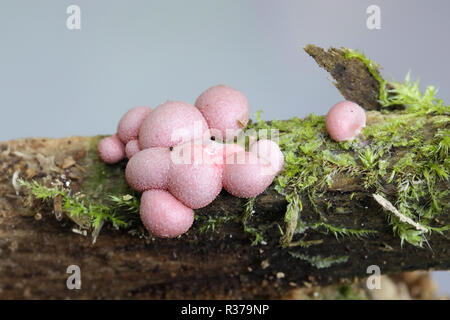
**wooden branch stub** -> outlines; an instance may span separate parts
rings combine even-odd
[[[370,73],[366,66],[361,60],[354,58],[346,59],[343,49],[331,48],[326,51],[322,48],[309,44],[304,49],[320,66],[330,73],[335,80],[334,85],[346,99],[355,102],[367,110],[380,110],[381,106],[378,101],[380,86],[378,82]]]

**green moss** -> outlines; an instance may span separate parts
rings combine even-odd
[[[83,182],[81,188],[84,194],[88,197],[93,199],[97,199],[101,201],[106,200],[110,195],[114,195],[118,196],[130,194],[137,197],[139,196],[129,187],[124,178],[124,168],[123,163],[113,165],[107,164],[101,160],[100,156],[99,156],[97,147],[99,140],[104,137],[100,136],[92,139],[88,148],[83,165],[89,169],[89,174]],[[114,181],[114,183],[109,183],[110,181]]]
[[[197,220],[201,219],[204,220],[200,222],[200,225],[198,229],[200,234],[204,234],[208,232],[212,232],[216,231],[216,229],[222,225],[232,221],[236,220],[236,217],[232,216],[207,217],[201,217],[197,215],[195,216]]]
[[[342,286],[338,288],[337,296],[333,299],[338,300],[366,300],[367,298],[366,296],[360,293],[351,286],[349,285],[342,285]]]
[[[389,83],[381,77],[379,70],[380,66],[360,52],[356,50],[344,48],[346,59],[355,58],[361,60],[366,66],[371,75],[378,81],[380,86],[379,99],[380,104],[384,107],[388,107],[402,105],[410,110],[406,111],[410,114],[443,114],[450,115],[450,106],[444,104],[443,99],[436,99],[437,89],[433,86],[427,86],[423,95],[420,90],[418,81],[411,81],[410,73],[408,73],[403,83],[398,82],[394,80]]]
[[[244,232],[250,235],[253,239],[252,241],[252,245],[257,245],[264,242],[263,234],[264,230],[264,226],[260,226],[260,228],[254,227],[249,226],[249,221],[251,218],[254,212],[254,208],[255,198],[251,198],[246,202],[244,213],[241,220],[244,230]]]
[[[328,232],[332,233],[337,239],[340,237],[353,237],[358,239],[372,235],[377,233],[377,231],[375,230],[361,229],[357,229],[342,227],[337,227],[330,224],[328,224],[322,221],[315,223],[311,226],[311,228],[316,230],[317,229],[322,228]]]
[[[306,261],[316,268],[319,269],[328,268],[335,264],[343,263],[347,262],[349,257],[348,256],[334,257],[311,256],[309,256],[295,252],[289,252],[289,254],[295,258],[297,258]]]
[[[250,129],[279,129],[279,144],[285,156],[285,169],[276,179],[274,185],[276,190],[286,197],[288,204],[285,216],[285,231],[281,240],[282,246],[288,246],[295,235],[303,233],[309,228],[314,228],[320,232],[330,232],[338,236],[353,236],[359,238],[372,235],[376,231],[336,226],[327,223],[322,211],[331,209],[332,205],[329,201],[325,209],[321,208],[315,200],[326,188],[332,186],[333,178],[338,174],[343,174],[348,177],[362,179],[364,188],[369,191],[384,194],[383,184],[390,183],[397,187],[394,203],[400,212],[425,226],[430,231],[445,232],[449,226],[436,226],[433,222],[434,218],[447,211],[449,190],[439,190],[436,186],[438,181],[449,181],[449,161],[448,156],[450,145],[449,122],[450,108],[435,97],[436,89],[430,85],[422,95],[417,82],[412,82],[408,75],[403,83],[384,81],[378,71],[378,65],[357,51],[346,49],[346,58],[360,58],[380,85],[380,103],[385,107],[404,105],[404,109],[383,115],[383,119],[367,126],[363,131],[363,137],[350,142],[335,142],[330,139],[325,129],[325,117],[312,114],[304,119],[293,118],[289,120],[266,123],[260,118],[260,112],[256,114],[256,121],[250,125]],[[410,225],[400,221],[397,217],[389,214],[388,219],[402,243],[407,242],[420,247],[426,239],[426,233],[415,229]],[[305,200],[317,214],[318,221],[313,223],[304,222],[301,215]],[[425,135],[425,126],[431,127],[436,133],[431,137]]]
[[[363,173],[366,166],[368,172],[378,165],[377,159],[378,153],[372,153],[370,149],[360,149],[361,155],[366,162],[364,166],[357,162],[353,154],[347,150],[358,146],[331,141],[326,131],[324,117],[313,114],[304,119],[295,118],[284,121],[274,121],[270,124],[270,128],[279,130],[279,145],[285,156],[285,166],[283,171],[275,180],[275,189],[281,194],[285,196],[288,203],[285,218],[285,231],[281,240],[282,246],[289,246],[294,235],[303,233],[310,227],[324,233],[331,232],[336,235],[352,235],[358,238],[375,233],[371,230],[355,229],[337,226],[333,226],[322,221],[323,213],[314,200],[320,192],[331,186],[334,176],[339,173],[345,173],[351,176]],[[317,213],[320,223],[307,223],[300,217],[305,199]],[[259,114],[256,114],[257,121],[250,126],[254,129],[267,128],[267,124],[262,122]]]
[[[71,219],[81,227],[92,231],[92,235],[95,241],[105,223],[109,224],[118,229],[124,229],[128,230],[132,233],[142,235],[141,228],[142,225],[139,218],[140,196],[128,186],[124,177],[124,169],[122,164],[110,165],[103,162],[100,158],[97,149],[98,143],[102,136],[92,138],[87,149],[87,153],[81,163],[83,167],[89,168],[89,173],[82,182],[80,188],[80,192],[75,194],[68,188],[62,186],[56,187],[48,187],[41,184],[36,181],[28,182],[20,179],[20,183],[27,188],[34,197],[43,201],[51,201],[57,196],[61,196],[63,213]],[[109,181],[115,181],[111,184]]]
[[[108,200],[103,202],[94,201],[82,194],[73,194],[61,187],[47,187],[42,185],[35,181],[30,182],[18,179],[19,184],[27,188],[34,197],[43,201],[52,201],[56,198],[61,197],[62,212],[77,223],[82,218],[88,218],[88,225],[79,225],[83,228],[88,228],[92,230],[95,239],[99,232],[105,222],[112,224],[116,228],[129,228],[138,221],[139,211],[138,200],[134,197],[130,195],[120,197],[116,196],[110,196]]]
[[[312,246],[319,245],[323,243],[323,239],[318,239],[320,240],[311,240],[307,241],[301,240],[295,242],[291,242],[289,245],[289,247],[297,247],[308,248]]]
[[[379,99],[382,104],[386,102],[388,98],[388,92],[386,88],[388,83],[381,76],[379,72],[380,66],[376,63],[368,58],[363,54],[357,50],[350,49],[344,48],[345,54],[346,59],[355,58],[359,59],[364,63],[371,74],[380,84]]]

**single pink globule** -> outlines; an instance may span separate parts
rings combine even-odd
[[[366,125],[366,115],[364,109],[354,102],[348,101],[342,101],[331,108],[326,116],[326,127],[329,134],[334,141],[346,141],[354,139]]]
[[[245,152],[245,154],[239,153],[236,154],[238,161],[231,161],[227,158],[223,173],[223,187],[231,194],[237,197],[244,198],[249,198],[254,197],[263,192],[272,182],[274,177],[273,170],[270,163],[264,159],[251,152]]]
[[[195,139],[202,139],[204,132],[208,130],[208,126],[205,119],[198,109],[187,103],[176,101],[169,101],[157,107],[147,116],[142,125],[139,132],[139,142],[141,149],[153,147],[170,147],[175,146],[183,142]]]
[[[151,189],[166,189],[168,180],[170,165],[170,152],[169,148],[164,148],[156,147],[154,148],[145,149],[137,153],[128,161],[125,172],[125,176],[128,183],[132,188],[138,191],[143,191]]]
[[[201,208],[209,204],[215,199],[222,189],[222,165],[214,163],[214,159],[206,152],[204,147],[200,146],[196,146],[192,149],[196,149],[202,152],[202,156],[197,159],[192,159],[187,163],[172,161],[169,175],[168,188],[169,192],[188,207],[195,209]]]
[[[143,106],[144,107],[136,107],[129,110],[120,120],[118,124],[117,130],[117,134],[120,140],[125,144],[132,140],[136,140],[138,137],[139,130],[141,126],[145,119],[151,111],[151,108]]]
[[[98,144],[98,151],[101,159],[105,162],[109,164],[113,164],[118,162],[125,158],[125,146],[116,135],[112,135],[112,136],[101,139]]]
[[[256,154],[260,157],[265,159],[269,161],[273,169],[273,174],[278,174],[282,169],[284,165],[284,156],[280,149],[278,144],[271,140],[266,139],[262,139],[252,144],[250,148],[250,152],[252,152]]]
[[[221,134],[220,140],[229,141],[239,134],[244,127],[246,127],[249,120],[250,112],[249,104],[247,98],[239,91],[233,88],[223,85],[218,85],[210,88],[203,92],[196,100],[195,105],[203,115],[212,131],[213,136],[215,130]]]
[[[125,149],[126,157],[129,159],[134,156],[134,155],[140,151],[138,140],[131,140],[126,144]]]
[[[141,219],[144,225],[149,232],[156,237],[163,238],[174,238],[188,231],[194,220],[194,211],[183,204],[168,192],[163,190],[150,190],[144,192],[141,198],[140,213]]]

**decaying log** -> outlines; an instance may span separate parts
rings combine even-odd
[[[68,218],[56,219],[61,210],[59,202],[51,206],[38,204],[29,197],[26,190],[17,186],[16,177],[50,182],[57,180],[70,183],[73,192],[82,191],[87,179],[98,174],[98,157],[95,151],[95,142],[99,137],[72,137],[59,139],[38,138],[15,140],[0,144],[0,164],[3,174],[0,179],[0,298],[207,298],[280,298],[289,291],[299,287],[350,281],[358,277],[366,277],[368,265],[378,265],[383,273],[395,273],[412,270],[448,269],[450,265],[449,238],[433,232],[428,238],[430,247],[420,248],[407,244],[402,247],[386,218],[387,213],[361,185],[361,181],[346,179],[338,180],[321,196],[321,200],[332,200],[333,207],[340,208],[327,216],[328,223],[347,227],[376,230],[378,234],[361,239],[346,237],[337,238],[332,234],[325,235],[312,230],[305,233],[304,241],[313,245],[301,249],[302,254],[309,257],[336,258],[336,262],[317,268],[307,261],[292,256],[292,247],[280,247],[280,232],[276,225],[282,223],[287,204],[284,197],[271,188],[257,198],[252,221],[269,226],[265,236],[265,243],[253,246],[240,221],[232,221],[200,234],[198,225],[178,239],[165,240],[148,238],[144,239],[107,225],[102,230],[95,243]],[[326,56],[326,61],[318,64],[335,67],[327,68],[337,80],[337,86],[346,98],[359,102],[368,110],[378,109],[377,85],[363,63],[343,61],[339,50],[333,49],[333,55]],[[198,215],[220,214],[224,216],[242,216],[245,201],[223,192],[210,206],[196,211]],[[105,186],[99,186],[98,193],[106,193],[109,185],[124,184],[123,163],[111,167]],[[69,290],[66,285],[67,269],[71,264],[81,267],[81,290]],[[317,215],[306,201],[302,213],[303,219]],[[315,58],[326,53],[317,47],[308,47],[307,51]],[[382,121],[383,117],[378,111],[370,111],[368,121]],[[348,79],[356,74],[359,78],[354,80],[363,85],[349,87]],[[442,224],[450,224],[448,212],[444,212],[439,219]],[[354,194],[351,202],[348,194]],[[352,69],[352,75],[345,74]]]

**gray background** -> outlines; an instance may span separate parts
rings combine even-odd
[[[215,84],[224,83],[242,90],[249,99],[253,113],[261,108],[265,119],[305,116],[310,113],[323,114],[342,98],[328,80],[326,75],[301,48],[309,43],[325,46],[344,46],[361,50],[384,67],[383,76],[402,80],[410,69],[413,76],[420,76],[422,85],[433,84],[442,89],[439,95],[446,101],[450,101],[450,69],[449,58],[450,1],[398,0],[394,1],[356,0],[329,1],[209,0],[174,1],[48,0],[0,0],[0,141],[16,138],[34,136],[54,137],[113,133],[120,117],[128,109],[137,105],[155,106],[169,99],[183,100],[192,103],[203,90]],[[74,3],[81,7],[81,30],[67,30],[66,25],[66,7]],[[367,30],[366,25],[366,9],[371,3],[381,6],[381,30]],[[446,293],[450,295],[450,280],[449,271],[437,275]]]

